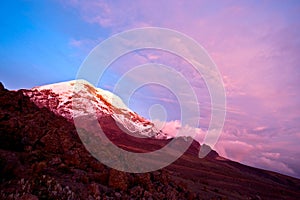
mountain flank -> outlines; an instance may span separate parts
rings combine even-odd
[[[185,153],[177,160],[167,167],[153,172],[136,174],[122,172],[105,166],[91,155],[82,143],[72,120],[50,109],[49,102],[56,102],[55,98],[43,98],[44,105],[33,100],[35,95],[33,90],[26,90],[12,91],[6,90],[0,83],[0,199],[25,199],[29,200],[42,199],[300,199],[300,180],[292,177],[273,172],[246,166],[219,156],[214,150],[204,159],[198,158],[199,148],[205,148],[194,141]],[[165,137],[158,138],[153,136],[139,138],[124,132],[117,119],[108,112],[97,116],[98,121],[107,137],[118,146],[126,150],[134,152],[145,152],[157,150],[168,144],[172,139]],[[88,133],[93,130],[93,125],[86,117],[82,117],[82,131]],[[183,138],[176,138],[178,145],[187,141]],[[152,133],[152,126],[143,133]],[[31,96],[26,94],[32,92]]]

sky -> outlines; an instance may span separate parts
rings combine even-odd
[[[133,28],[158,27],[175,30],[187,35],[199,43],[207,52],[218,67],[226,89],[227,114],[222,134],[214,148],[220,155],[245,164],[278,172],[300,178],[300,122],[300,95],[299,91],[300,79],[300,1],[272,1],[236,1],[232,0],[220,1],[112,1],[67,0],[37,1],[5,1],[1,3],[0,12],[0,81],[9,89],[31,88],[35,86],[76,79],[79,68],[92,49],[97,45],[113,35]],[[187,131],[195,131],[201,139],[205,135],[211,115],[211,105],[210,96],[205,83],[199,74],[195,73],[189,64],[181,58],[168,52],[145,49],[123,56],[111,64],[105,73],[102,81],[96,86],[111,90],[116,84],[120,77],[134,66],[149,63],[161,63],[172,67],[186,77],[194,88],[202,115],[200,126],[192,130],[187,127],[181,127]],[[179,117],[180,109],[176,94],[158,85],[140,88],[130,99],[128,107],[146,117],[150,117],[149,110],[156,108],[167,117],[165,129],[171,132],[181,126]]]

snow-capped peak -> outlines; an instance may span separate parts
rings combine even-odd
[[[159,138],[164,137],[160,130],[155,127],[153,123],[140,116],[128,108],[118,96],[109,91],[94,87],[92,84],[84,80],[71,80],[73,81],[63,82],[47,85],[35,87],[30,90],[24,90],[23,93],[27,96],[39,107],[46,107],[56,114],[64,117],[71,121],[74,118],[95,113],[99,116],[107,114],[112,116],[116,122],[122,126],[131,133],[142,135],[149,137],[157,137]]]

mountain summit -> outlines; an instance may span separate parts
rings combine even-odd
[[[127,107],[119,97],[109,91],[94,87],[92,84],[84,80],[72,80],[74,81],[63,82],[47,85],[36,87],[29,90],[22,90],[24,95],[29,97],[31,101],[35,103],[39,108],[45,107],[47,108],[56,114],[61,116],[72,122],[74,118],[94,115],[98,118],[109,115],[113,118],[122,130],[130,134],[138,136],[142,136],[158,138],[167,138],[167,135],[155,127],[155,125],[150,121],[140,116]]]

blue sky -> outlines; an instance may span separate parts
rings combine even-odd
[[[97,37],[107,37],[109,32],[94,24],[87,24],[81,19],[76,10],[67,8],[54,1],[7,1],[1,5],[0,14],[1,18],[0,59],[1,67],[0,76],[6,87],[11,89],[26,88],[30,88],[36,85],[40,85],[66,80],[75,79],[77,71],[85,55],[76,56],[77,52],[70,45],[71,38],[75,38],[79,39],[84,38],[97,39]]]
[[[0,46],[0,80],[8,89],[30,88],[34,86],[75,79],[81,63],[95,46],[112,35],[129,29],[153,26],[174,29],[192,37],[205,48],[219,68],[227,94],[227,116],[223,132],[215,149],[222,155],[234,160],[254,166],[269,169],[290,175],[300,177],[299,149],[300,135],[300,96],[299,92],[300,78],[300,5],[299,1],[185,1],[88,1],[72,0],[37,1],[2,1],[0,9],[0,25],[1,29]],[[210,102],[205,83],[186,68],[186,64],[178,58],[164,52],[154,52],[141,51],[120,59],[113,63],[100,86],[110,90],[122,74],[132,66],[152,62],[164,63],[185,74],[194,85],[198,98],[202,100],[199,106],[204,114],[204,122],[201,122],[200,133],[205,132],[210,116]],[[133,95],[130,107],[147,118],[149,108],[154,104],[162,104],[168,113],[169,126],[178,126],[178,104],[175,97],[162,88],[154,87],[149,89],[143,88]]]

